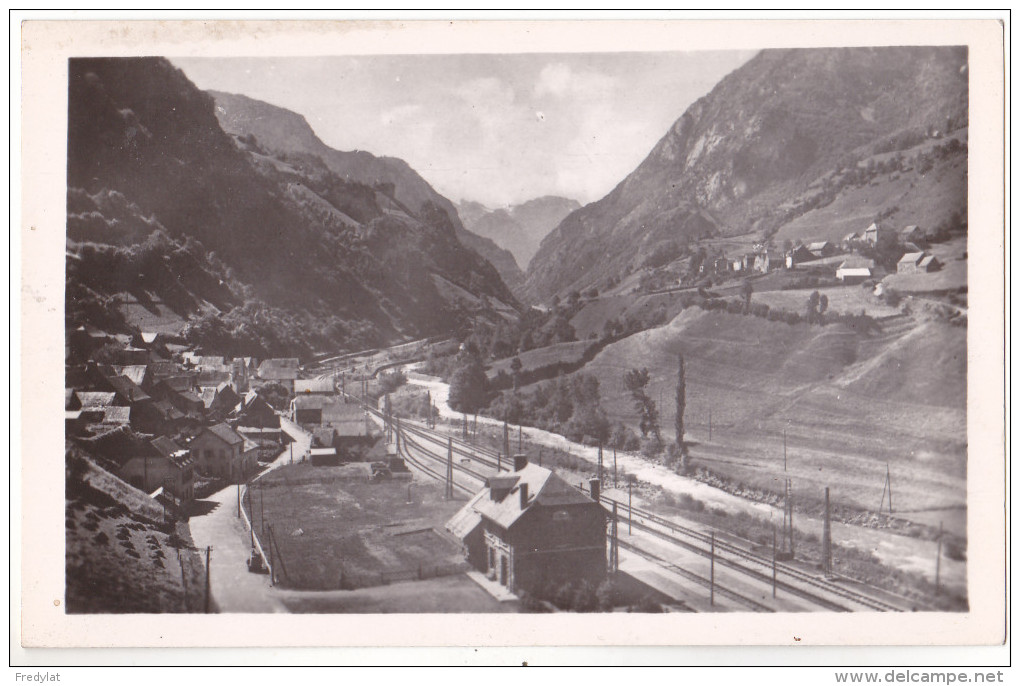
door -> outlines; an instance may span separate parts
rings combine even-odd
[[[500,561],[499,584],[506,586],[508,582],[508,560],[506,556],[502,555],[500,557]]]

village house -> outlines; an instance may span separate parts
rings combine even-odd
[[[263,361],[259,366],[258,371],[258,377],[263,381],[280,383],[283,386],[290,392],[294,392],[294,381],[298,378],[299,364],[298,358],[277,358]]]
[[[863,241],[862,235],[856,232],[852,232],[844,236],[841,242],[841,246],[844,250],[848,251],[854,248]]]
[[[198,394],[202,401],[207,417],[220,418],[227,417],[242,400],[227,382],[223,382],[213,387],[202,387]]]
[[[151,493],[161,486],[181,503],[186,503],[194,499],[194,470],[193,461],[189,450],[183,448],[171,439],[164,437],[157,437],[150,442],[158,456],[144,465],[140,475],[145,479],[145,490]],[[138,464],[124,466],[123,470],[131,479],[139,476]]]
[[[269,461],[278,456],[285,446],[284,435],[281,429],[272,427],[262,428],[238,425],[233,428],[244,438],[256,446],[257,461]]]
[[[371,417],[356,404],[334,401],[323,406],[322,412],[321,427],[334,430],[333,446],[337,451],[338,459],[344,462],[368,460],[375,454],[374,448],[379,438],[374,432]]]
[[[232,482],[242,481],[253,473],[257,462],[257,445],[246,445],[245,439],[226,424],[221,423],[205,429],[191,441],[189,448],[199,470],[206,474],[226,479]]]
[[[328,377],[327,378],[311,379],[298,379],[294,381],[294,391],[295,395],[311,394],[328,395],[334,395],[336,391],[333,379]]]
[[[231,414],[231,418],[235,420],[238,425],[257,428],[280,428],[280,419],[277,413],[262,396],[255,391],[248,391],[236,406]]]
[[[758,272],[765,273],[779,269],[783,269],[786,264],[786,257],[782,253],[772,250],[769,250],[756,254],[754,258],[753,269]]]
[[[598,502],[599,481],[591,480],[592,499],[549,470],[529,463],[523,455],[514,457],[514,472],[488,478],[485,487],[468,502],[446,525],[446,529],[462,541],[469,563],[515,594],[525,592],[541,595],[564,583],[586,581],[596,587],[606,575],[606,512]]]
[[[872,246],[889,241],[895,240],[893,231],[876,223],[872,223],[864,232],[864,242]]]
[[[291,400],[290,407],[290,416],[291,420],[298,424],[303,425],[309,424],[318,425],[322,424],[323,414],[323,408],[328,404],[334,402],[326,396],[318,395],[299,395]]]

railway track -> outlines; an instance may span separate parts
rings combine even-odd
[[[857,606],[865,610],[888,612],[902,611],[896,605],[852,590],[787,564],[775,563],[777,588],[831,611],[850,612]],[[497,451],[417,426],[405,420],[400,422],[401,442],[420,453],[412,462],[439,480],[445,480],[445,475],[423,467],[422,455],[436,462],[446,463],[449,457],[426,447],[427,442],[448,450],[452,444],[453,453],[494,471],[510,471],[511,459],[501,460]],[[611,509],[615,505],[627,518],[632,525],[669,543],[707,558],[711,555],[711,535],[673,521],[642,508],[632,506],[603,494],[599,500]],[[715,544],[717,562],[760,583],[772,584],[773,560],[716,537]],[[644,549],[621,542],[621,547],[628,547],[638,554],[698,583],[691,575],[698,576]],[[453,470],[465,475],[482,485],[488,476],[454,459]],[[368,412],[385,421],[384,414],[367,405]],[[455,487],[466,493],[474,492],[455,481]],[[737,598],[730,598],[747,605]]]
[[[650,561],[706,588],[714,588],[714,592],[741,604],[756,612],[776,612],[773,608],[734,591],[700,575],[628,542],[618,541],[620,547],[629,550]]]

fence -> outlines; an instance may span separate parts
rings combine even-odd
[[[341,571],[339,575],[337,588],[344,590],[349,590],[384,585],[396,582],[431,579],[460,574],[471,568],[466,562],[448,565],[434,565],[430,566],[420,565],[415,568],[409,568],[394,570],[384,570],[372,573],[362,573],[358,574]]]
[[[247,484],[240,495],[241,501],[241,506],[240,508],[241,516],[247,530],[251,532],[253,542],[256,550],[262,559],[265,568],[269,571],[270,579],[274,579],[273,569],[267,556],[262,547],[258,534],[255,533],[247,511],[244,506],[244,496],[249,494],[249,489]],[[251,506],[251,499],[249,496],[248,502]]]

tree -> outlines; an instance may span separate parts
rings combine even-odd
[[[519,387],[519,381],[520,373],[523,367],[523,365],[519,357],[515,356],[511,362],[510,367],[513,379],[513,386],[516,391]]]
[[[753,287],[749,280],[745,280],[743,284],[741,292],[744,300],[744,313],[750,313],[751,299],[753,292]]]
[[[820,295],[818,291],[813,291],[809,297],[807,305],[807,315],[806,319],[809,324],[814,322],[817,318],[818,314],[818,309],[820,301]]]
[[[644,390],[649,383],[650,377],[647,367],[640,370],[632,369],[625,374],[624,381],[626,387],[630,393],[640,417],[639,427],[644,437],[652,433],[660,444],[661,441],[658,412],[655,404]]]
[[[676,444],[682,455],[685,451],[684,433],[684,415],[686,404],[686,394],[685,363],[683,355],[679,353],[678,358],[678,374],[676,390],[676,415],[675,420],[676,440]]]
[[[488,380],[478,357],[471,355],[467,355],[451,378],[449,396],[449,404],[456,411],[469,414],[473,414],[486,405]]]
[[[828,305],[828,299],[826,295],[822,294],[819,299],[818,308],[818,318],[819,322],[823,322],[823,316],[827,309]]]

